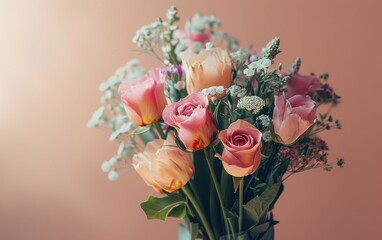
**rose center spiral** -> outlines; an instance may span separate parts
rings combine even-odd
[[[194,107],[194,105],[190,103],[186,103],[186,104],[179,106],[177,110],[178,114],[179,115],[186,116],[190,116],[193,112],[196,107],[195,105]]]
[[[236,134],[238,135],[234,135],[232,139],[232,143],[237,146],[242,146],[248,143],[249,141],[250,143],[250,139],[248,135],[242,134]]]

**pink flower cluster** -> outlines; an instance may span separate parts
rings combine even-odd
[[[324,140],[317,138],[312,138],[308,141],[304,141],[300,143],[296,144],[292,146],[282,146],[278,153],[278,157],[280,160],[289,159],[291,160],[290,167],[292,172],[293,171],[301,167],[312,167],[318,164],[326,164],[328,161],[328,151],[329,149],[326,142]]]

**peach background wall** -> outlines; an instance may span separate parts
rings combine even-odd
[[[240,38],[243,46],[253,45],[259,47],[275,36],[280,36],[284,52],[278,60],[288,67],[297,55],[303,58],[302,72],[331,72],[330,82],[344,98],[341,108],[335,110],[335,116],[343,120],[344,130],[324,134],[332,149],[331,157],[343,156],[346,160],[346,169],[326,173],[320,170],[298,175],[287,181],[286,191],[277,205],[276,218],[281,221],[276,230],[278,240],[335,240],[382,239],[382,190],[381,136],[381,68],[382,18],[380,13],[382,5],[379,0],[324,0],[318,1],[296,0],[240,0],[230,1],[204,0],[162,1],[122,0],[0,0],[0,240],[74,240],[172,239],[176,239],[176,221],[163,222],[146,220],[138,204],[147,198],[150,191],[133,171],[124,175],[116,182],[109,182],[100,170],[100,163],[114,154],[116,146],[108,141],[108,133],[86,129],[85,125],[93,110],[97,108],[100,95],[98,85],[129,59],[137,56],[131,41],[136,29],[162,15],[170,4],[177,4],[182,18],[189,18],[196,10],[206,14],[214,13],[226,22],[222,28]],[[146,67],[154,67],[154,61],[144,58]]]

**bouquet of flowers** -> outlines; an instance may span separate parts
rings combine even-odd
[[[179,20],[176,7],[170,7],[164,19],[160,19],[138,30],[133,40],[141,51],[159,60],[161,65],[157,68],[146,72],[136,59],[120,68],[105,82],[100,85],[100,89],[104,94],[101,99],[102,105],[94,114],[88,124],[89,127],[109,128],[113,131],[109,139],[121,142],[117,154],[102,164],[102,170],[107,173],[110,180],[115,180],[124,169],[134,168],[144,181],[159,194],[149,197],[141,206],[148,218],[165,220],[168,216],[186,220],[179,226],[179,239],[274,239],[274,225],[278,223],[273,217],[273,208],[284,188],[283,184],[286,179],[296,173],[317,168],[328,170],[332,168],[328,161],[328,145],[316,135],[325,130],[342,128],[340,122],[333,119],[330,112],[339,102],[340,97],[327,82],[328,74],[315,75],[311,74],[305,75],[299,72],[301,61],[298,57],[290,68],[284,72],[282,65],[275,66],[275,58],[280,52],[280,38],[274,38],[261,50],[239,48],[237,39],[217,29],[222,22],[214,16],[204,16],[197,14],[181,30],[176,24]],[[337,165],[343,167],[343,159],[338,159]],[[318,113],[318,107],[328,106]]]

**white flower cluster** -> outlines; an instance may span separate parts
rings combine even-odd
[[[256,120],[261,122],[261,123],[264,127],[268,127],[270,124],[270,120],[269,116],[263,114],[256,118]]]
[[[202,90],[202,93],[210,95],[214,95],[223,94],[225,89],[224,86],[211,86],[213,87],[206,88]]]
[[[158,21],[156,21],[149,25],[146,25],[142,27],[138,30],[133,38],[133,41],[138,47],[147,51],[152,51],[154,48],[160,41],[162,29],[162,23]]]
[[[265,105],[265,104],[264,100],[257,96],[243,96],[238,102],[237,107],[241,109],[244,109],[251,112],[255,114],[259,113]]]
[[[265,73],[268,69],[270,65],[271,67],[272,62],[270,59],[266,58],[262,58],[252,62],[251,62],[243,72],[247,77],[251,77],[255,75],[256,72],[264,71]]]
[[[246,89],[237,85],[232,85],[231,87],[227,89],[227,93],[228,93],[233,97],[237,97],[241,98],[245,96],[247,92]]]

